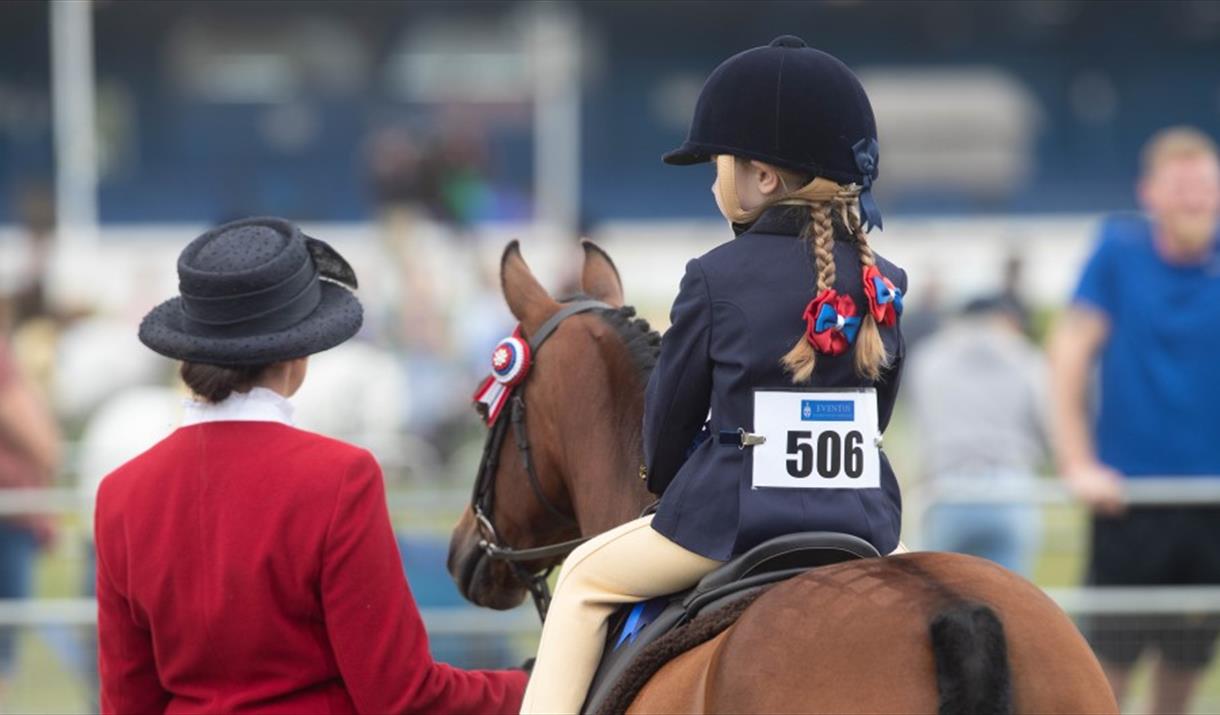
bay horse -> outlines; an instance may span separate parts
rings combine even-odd
[[[1095,656],[1068,616],[1036,586],[990,562],[965,555],[923,552],[845,562],[815,569],[776,585],[748,605],[733,625],[663,665],[629,702],[626,712],[989,713],[1118,713],[1117,704]],[[559,303],[536,280],[513,241],[504,252],[501,265],[502,292],[526,339],[537,342],[528,378],[516,388],[511,418],[514,440],[507,440],[507,425],[488,444],[474,498],[452,534],[448,567],[462,594],[476,605],[499,609],[515,608],[529,592],[545,605],[545,574],[582,540],[637,517],[653,499],[640,479],[643,392],[659,348],[659,337],[625,305],[620,277],[607,253],[585,241],[581,299]]]

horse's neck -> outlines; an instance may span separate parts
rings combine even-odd
[[[568,444],[580,444],[580,449],[567,449],[567,458],[575,463],[565,464],[566,484],[582,535],[586,536],[600,533],[637,518],[654,499],[640,476],[643,459],[643,419],[647,376],[642,374],[626,340],[602,340],[600,370],[590,371],[586,377],[586,386],[596,384],[596,389],[586,390],[587,399],[571,403],[571,425],[582,425],[582,433]]]
[[[619,409],[622,416],[611,421],[620,428],[610,430],[613,437],[598,447],[590,450],[580,457],[582,464],[567,473],[577,475],[575,484],[569,487],[582,535],[592,535],[603,532],[639,517],[643,510],[654,501],[655,497],[649,493],[644,482],[639,476],[643,462],[642,441],[642,399],[630,399]]]
[[[614,491],[589,496],[577,501],[582,505],[577,507],[578,523],[582,536],[589,536],[599,534],[639,517],[645,509],[655,499],[643,487],[638,478],[634,484],[621,479],[619,484],[614,485]]]

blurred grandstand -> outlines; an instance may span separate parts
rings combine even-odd
[[[478,189],[449,178],[445,199],[463,221],[527,219],[534,176],[533,111],[539,14],[558,14],[579,62],[580,204],[585,221],[707,217],[705,183],[663,168],[656,158],[681,137],[702,78],[729,49],[749,47],[782,32],[796,32],[860,69],[877,106],[885,151],[884,204],[891,213],[1081,212],[1127,208],[1139,144],[1166,123],[1214,125],[1220,99],[1213,62],[1220,32],[1220,10],[1214,2],[1050,2],[932,2],[718,3],[713,11],[696,11],[685,3],[587,2],[569,5],[471,2],[149,3],[97,2],[94,15],[100,170],[100,215],[104,222],[205,222],[258,210],[313,221],[366,221],[376,207],[366,160],[371,138],[387,126],[405,125],[423,149],[442,149],[435,138],[451,129],[477,137]],[[0,31],[0,157],[6,194],[25,181],[50,178],[53,170],[47,2],[5,3]],[[18,219],[12,202],[5,202],[0,222]]]
[[[513,663],[532,648],[535,629],[529,613],[492,614],[463,609],[443,570],[443,545],[473,478],[482,433],[465,401],[511,319],[497,294],[496,259],[507,238],[520,236],[531,262],[556,290],[572,284],[576,237],[587,234],[608,248],[623,273],[629,299],[661,328],[685,261],[730,237],[710,200],[711,169],[665,167],[658,157],[681,140],[703,78],[725,54],[793,32],[856,67],[875,102],[883,151],[877,194],[887,221],[877,247],[912,273],[910,332],[915,338],[966,297],[1007,289],[1030,306],[1035,337],[1065,297],[1102,213],[1133,208],[1138,149],[1153,131],[1171,123],[1220,128],[1220,3],[1214,2],[666,2],[175,2],[0,2],[0,306],[0,326],[55,409],[71,448],[54,492],[0,495],[0,513],[56,511],[65,535],[39,562],[35,601],[0,604],[0,622],[22,626],[21,660],[0,706],[14,711],[63,712],[92,710],[88,509],[95,481],[174,424],[178,397],[169,368],[135,341],[135,323],[155,299],[174,292],[176,252],[207,225],[244,215],[271,214],[295,219],[354,259],[370,316],[362,341],[315,360],[315,377],[299,400],[304,424],[370,446],[386,466],[406,564],[443,655],[463,664]],[[1006,499],[1047,505],[1036,578],[1075,613],[1127,611],[1153,618],[1168,612],[1220,613],[1217,593],[1090,594],[1078,589],[1084,520],[1050,479]],[[970,498],[919,490],[919,446],[901,414],[886,441],[912,503],[905,537],[918,545],[921,510],[937,500]],[[1220,713],[1220,669],[1214,668],[1195,707]],[[1187,493],[1183,500],[1220,501],[1216,487]]]

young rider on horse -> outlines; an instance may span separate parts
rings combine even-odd
[[[907,275],[871,251],[865,230],[881,223],[869,190],[877,175],[878,149],[873,111],[860,82],[841,61],[789,35],[729,58],[710,75],[699,97],[687,142],[664,158],[670,164],[716,163],[713,196],[738,237],[689,262],[647,391],[644,436],[648,487],[662,496],[658,511],[598,536],[575,551],[563,565],[522,709],[529,714],[578,712],[601,656],[608,619],[617,606],[687,589],[724,562],[773,537],[803,531],[840,531],[861,537],[886,554],[898,547],[901,506],[897,481],[878,445],[894,404],[904,347],[898,324]]]

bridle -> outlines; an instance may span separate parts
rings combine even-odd
[[[511,424],[517,449],[531,489],[546,511],[562,523],[577,525],[575,518],[559,509],[547,498],[537,474],[528,435],[523,382],[514,386],[508,398],[509,414],[494,421],[488,435],[474,487],[471,505],[481,537],[478,546],[487,558],[507,562],[515,577],[530,593],[540,618],[544,621],[552,597],[547,581],[555,565],[533,573],[522,562],[551,559],[565,556],[590,539],[585,537],[535,548],[519,549],[503,544],[493,523],[496,474],[502,445]],[[607,304],[593,300],[567,302],[529,338],[530,353],[536,355],[543,344],[567,318],[594,310],[613,308]]]

